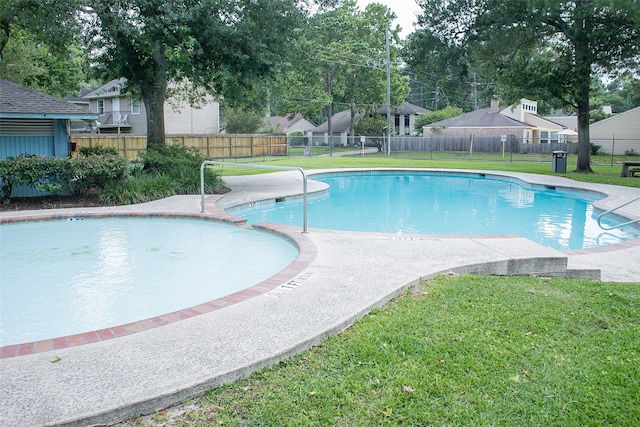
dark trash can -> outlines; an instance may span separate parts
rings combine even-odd
[[[559,173],[566,173],[567,161],[567,151],[553,151],[552,156],[552,172]]]

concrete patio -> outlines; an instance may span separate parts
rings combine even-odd
[[[211,387],[245,377],[255,370],[297,353],[346,328],[371,310],[424,279],[447,273],[477,273],[507,275],[530,274],[600,279],[604,281],[640,282],[640,238],[603,248],[563,252],[541,246],[518,236],[468,236],[398,235],[324,230],[314,229],[311,223],[309,233],[302,233],[302,228],[264,224],[265,228],[287,235],[300,246],[303,262],[295,263],[278,276],[281,285],[261,294],[226,307],[163,326],[117,338],[56,350],[0,359],[0,426],[89,425],[112,423],[169,406],[204,392]],[[291,171],[260,175],[224,178],[233,191],[225,195],[206,197],[206,215],[226,220],[232,218],[223,208],[264,200],[299,196],[302,190],[301,174]],[[640,189],[580,183],[559,177],[509,173],[499,174],[535,184],[571,187],[608,194],[596,207],[606,210],[640,195]],[[143,212],[199,214],[200,196],[176,196],[151,203],[113,208],[86,208],[82,212]],[[633,219],[640,218],[640,201],[621,209],[620,214]],[[0,213],[0,219],[41,215],[45,212]],[[309,180],[309,193],[326,191],[325,184]],[[47,214],[76,212],[72,210],[56,210]]]

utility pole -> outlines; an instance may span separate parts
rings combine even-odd
[[[391,149],[390,147],[391,143],[390,139],[391,135],[391,112],[390,107],[391,103],[390,88],[390,55],[389,34],[389,30],[388,25],[385,29],[386,49],[386,99],[387,121],[387,155],[391,156],[390,155]]]
[[[477,110],[478,108],[477,92],[477,88],[476,73],[474,73],[473,90],[474,108],[474,110]]]

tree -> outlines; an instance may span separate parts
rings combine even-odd
[[[495,89],[479,71],[470,66],[464,47],[455,44],[441,39],[434,33],[427,29],[417,29],[414,33],[410,34],[407,39],[401,53],[403,60],[409,65],[410,75],[414,78],[409,82],[412,86],[411,102],[433,110],[437,110],[449,105],[453,105],[470,111],[477,105],[488,106]]]
[[[579,148],[576,172],[590,172],[589,119],[589,100],[591,76],[621,69],[638,67],[640,52],[640,9],[636,0],[595,0],[553,1],[489,0],[478,2],[463,0],[418,0],[425,13],[418,20],[443,40],[465,47],[471,63],[494,75],[504,100],[513,101],[521,97],[551,97],[578,111]]]
[[[78,2],[74,0],[3,0],[0,4],[0,77],[31,88],[59,97],[67,96],[78,92],[81,83],[85,81],[87,67],[86,54],[79,47],[80,27],[76,18]]]
[[[281,54],[285,51],[294,28],[299,24],[300,12],[294,0],[262,0],[258,2],[250,0],[183,0],[171,2],[160,2],[152,0],[123,0],[116,2],[101,0],[88,0],[91,19],[87,27],[95,30],[88,33],[96,52],[95,60],[103,76],[108,78],[125,77],[129,86],[139,90],[147,112],[148,145],[164,145],[164,105],[169,84],[180,83],[196,97],[204,91],[222,97],[227,105],[255,105],[259,102],[255,96],[260,80],[270,75]]]
[[[224,108],[222,112],[222,127],[227,133],[234,134],[250,134],[258,132],[258,131],[263,124],[263,116],[261,113],[253,111],[244,111],[238,108]]]
[[[385,5],[373,3],[367,6],[364,12],[356,15],[356,42],[351,45],[351,55],[356,61],[346,60],[340,71],[340,80],[345,86],[340,92],[343,97],[343,101],[350,111],[350,128],[351,142],[353,146],[355,134],[354,128],[356,114],[375,114],[381,106],[386,104],[386,37],[389,37],[390,80],[390,105],[391,111],[403,101],[409,93],[408,78],[402,75],[401,70],[397,65],[399,49],[397,47],[399,28],[388,30],[395,16]]]
[[[464,112],[461,108],[452,106],[448,106],[443,109],[428,113],[419,114],[416,119],[415,124],[416,129],[422,131],[422,128],[427,125],[439,121],[444,120],[461,115]]]
[[[354,126],[356,113],[365,114],[369,113],[376,114],[378,109],[385,104],[386,93],[385,54],[385,29],[395,17],[387,7],[373,3],[361,12],[353,0],[344,0],[325,8],[310,17],[296,50],[297,54],[289,63],[279,82],[280,90],[270,99],[278,98],[278,113],[302,112],[309,117],[314,117],[318,122],[328,120],[329,135],[332,131],[331,116],[337,111],[351,110],[351,136],[355,133]],[[391,90],[392,104],[401,104],[408,92],[407,78],[401,75],[399,67],[394,64],[392,68]],[[397,57],[398,28],[392,30],[391,59],[395,62]]]

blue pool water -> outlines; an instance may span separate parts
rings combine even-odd
[[[614,244],[640,235],[640,230],[630,227],[606,232],[598,226],[591,203],[598,198],[590,194],[525,186],[513,180],[473,175],[456,174],[371,171],[367,173],[330,174],[311,178],[330,184],[329,196],[308,199],[308,226],[312,228],[393,233],[467,235],[490,234],[517,234],[548,247],[564,250],[572,250]],[[257,208],[234,211],[235,215],[245,217],[249,223],[268,222],[295,225],[302,224],[302,201],[291,201]]]
[[[287,240],[271,234],[203,220],[178,218],[141,218],[111,217],[13,223],[0,225],[0,302],[0,346],[28,342],[102,329],[157,316],[216,299],[254,285],[281,271],[298,256],[297,248]]]

